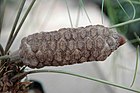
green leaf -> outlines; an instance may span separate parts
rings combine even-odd
[[[34,70],[26,72],[28,74],[40,73],[47,72],[54,73],[58,73],[65,74],[78,77],[93,81],[97,81],[96,82],[108,85],[123,89],[128,90],[134,92],[140,93],[140,91],[135,89],[129,88],[125,86],[121,85],[118,85],[118,84],[103,80],[92,77],[87,76],[79,74],[76,74],[71,72],[60,70],[53,70],[45,69],[47,70],[43,69],[45,70]]]
[[[118,3],[121,8],[128,18],[130,19],[130,17],[126,11],[121,4],[119,0],[117,0]]]
[[[131,5],[133,9],[134,12],[133,15],[132,19],[134,19],[136,15],[136,9],[134,5],[131,0],[127,0]]]
[[[0,51],[1,55],[4,55],[4,50],[1,44],[0,45]]]
[[[27,16],[29,13],[34,4],[36,0],[32,0],[32,1],[27,10],[21,21],[16,30],[15,33],[11,39],[8,45],[5,50],[5,53],[7,53],[7,52],[10,48],[17,35],[21,28],[24,22],[27,17]]]
[[[0,5],[0,39],[1,37],[1,33],[3,21],[4,17],[5,9],[7,1],[8,0],[0,0],[1,5],[0,3],[1,7]]]
[[[115,24],[117,21],[116,13],[114,7],[113,9],[113,5],[112,0],[105,0],[105,4],[107,8],[107,11],[109,18],[110,19],[112,24]]]
[[[140,18],[136,18],[138,19],[135,19],[124,22],[117,24],[114,25],[109,27],[110,29],[118,27],[123,26],[127,24],[129,24],[140,21]]]
[[[70,12],[68,5],[67,0],[65,0],[65,1],[67,8],[69,18],[72,29],[73,27],[73,25],[71,17]]]
[[[92,23],[89,17],[84,5],[83,0],[80,0],[79,2],[82,7],[83,8],[88,19],[90,23]]]
[[[103,16],[104,4],[104,0],[102,0],[102,6],[101,13],[102,25],[103,23]]]
[[[139,61],[138,63],[139,59],[139,46],[137,46],[136,53],[136,63],[135,70],[133,78],[133,80],[130,87],[132,87],[136,79],[136,77],[138,69],[138,65]]]
[[[6,52],[9,50],[6,50],[8,46],[11,46],[9,44],[11,43],[8,43],[12,40],[13,36],[14,33],[19,19],[22,11],[25,3],[26,1],[27,0],[22,0],[20,7],[18,12],[13,26],[9,37],[8,41],[6,45],[6,49],[5,47]]]
[[[78,27],[80,16],[81,6],[79,4],[78,9],[76,21],[75,27]]]

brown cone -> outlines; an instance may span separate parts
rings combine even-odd
[[[57,30],[59,31],[46,32],[36,33],[22,39],[19,51],[19,53],[24,65],[26,65],[32,68],[40,68],[46,66],[58,66],[69,65],[73,64],[86,62],[93,61],[102,61],[106,59],[109,55],[121,45],[125,43],[125,39],[121,37],[118,33],[114,32],[108,28],[101,25],[90,25],[90,26],[75,28],[64,28]]]

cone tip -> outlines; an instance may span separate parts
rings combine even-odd
[[[126,43],[126,40],[124,36],[120,36],[119,41],[119,46],[120,46]]]

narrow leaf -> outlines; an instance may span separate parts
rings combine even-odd
[[[15,30],[19,19],[22,11],[25,3],[26,1],[27,0],[22,0],[19,10],[17,14],[16,19],[14,23],[13,27],[10,34],[8,41],[6,45],[6,50],[7,48],[8,47],[10,43],[9,42],[11,41]]]
[[[26,72],[28,74],[41,73],[45,72],[52,73],[58,73],[65,74],[78,77],[89,80],[104,84],[112,86],[123,89],[134,92],[140,93],[140,90],[138,90],[126,87],[127,86],[120,85],[107,81],[99,79],[93,77],[85,76],[87,75],[76,74],[71,72],[60,70],[52,70],[46,69],[48,70],[43,69],[45,70],[34,70]]]
[[[140,4],[140,2],[138,1],[130,1],[134,4]]]
[[[111,0],[105,0],[105,4],[107,8],[106,7],[108,15],[110,20],[111,20],[112,23],[116,23],[117,21],[116,17],[117,19],[116,14],[116,13],[113,7],[113,1]]]
[[[90,23],[92,23],[89,17],[84,5],[83,0],[80,0],[80,3],[85,12],[86,15]]]
[[[103,14],[104,4],[104,0],[102,0],[102,4],[101,15],[102,25],[103,23]]]
[[[131,0],[128,0],[128,1],[131,5],[133,9],[134,12],[133,13],[132,21],[135,17],[136,15],[136,9],[134,5]]]
[[[79,4],[77,15],[75,27],[78,27],[80,17],[80,13],[81,7]]]
[[[6,6],[7,0],[0,0],[1,5],[0,3],[1,7],[0,5],[0,39],[1,37],[1,33],[2,27],[4,16]]]
[[[0,45],[0,51],[1,55],[4,55],[4,50],[1,44]]]
[[[73,28],[72,19],[71,18],[70,11],[68,5],[67,0],[65,0],[65,1],[67,8],[69,18],[72,29]]]
[[[136,32],[134,32],[134,35],[138,41],[139,45],[140,43],[140,39]]]
[[[133,3],[133,1],[129,0],[124,0],[129,3],[130,3],[131,7],[132,5],[133,11],[133,15],[131,20],[133,20],[135,18],[136,14],[136,9]]]
[[[119,0],[117,0],[118,3],[121,8],[128,18],[130,19],[130,17],[126,11],[121,4]]]
[[[138,67],[139,55],[139,46],[137,46],[136,53],[136,63],[135,70],[133,78],[133,80],[130,87],[132,87],[136,79],[137,71],[138,71]]]
[[[117,24],[113,25],[114,26],[109,27],[110,29],[118,27],[123,26],[127,24],[130,24],[135,22],[139,22],[140,20],[140,18],[136,18],[138,19],[131,20]]]
[[[5,48],[5,53],[9,50],[11,46],[17,35],[22,26],[24,22],[27,17],[27,16],[29,13],[34,4],[36,0],[32,0],[32,1],[26,12],[21,21],[15,32],[15,33],[11,39],[6,49]]]

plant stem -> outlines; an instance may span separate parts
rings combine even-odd
[[[49,70],[38,70],[28,71],[27,74],[29,74],[40,73],[45,72],[58,73],[70,75],[82,78],[94,81],[105,84],[116,87],[120,88],[134,92],[140,93],[140,91],[135,89],[129,88],[125,86],[120,85],[113,83],[103,80],[92,77],[87,76],[73,73],[64,71],[62,70],[51,70],[47,69]]]
[[[11,60],[9,61],[13,61],[12,62],[21,60],[19,54],[19,53],[20,52],[17,51],[13,52],[9,55],[0,56],[0,60],[9,59]]]
[[[3,55],[5,56],[0,56],[0,60],[9,59],[11,57],[8,55]]]

